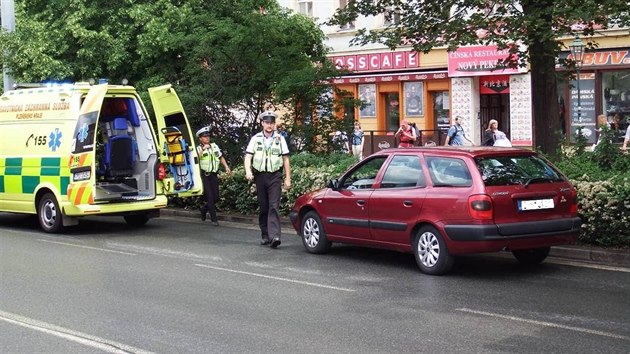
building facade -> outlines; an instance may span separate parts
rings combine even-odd
[[[397,21],[396,17],[382,14],[371,18],[359,17],[356,22],[343,27],[320,25],[328,39],[326,44],[334,49],[329,57],[338,67],[347,69],[351,74],[331,80],[333,85],[349,97],[361,99],[364,103],[360,108],[346,110],[345,115],[361,122],[363,129],[385,135],[394,133],[403,119],[415,123],[422,132],[422,141],[444,142],[447,130],[456,115],[462,118],[464,129],[470,139],[478,145],[489,120],[496,119],[501,130],[505,132],[515,146],[534,147],[532,121],[531,78],[526,69],[501,69],[496,67],[498,59],[506,58],[508,52],[499,50],[494,46],[474,46],[458,48],[455,52],[447,52],[445,48],[436,48],[425,55],[403,47],[393,52],[378,43],[359,47],[349,46],[358,28],[376,29]],[[559,89],[562,124],[567,138],[571,138],[579,126],[590,140],[594,141],[595,116],[605,113],[613,125],[621,130],[630,120],[630,37],[626,31],[609,31],[592,39],[599,43],[598,51],[585,53],[580,79],[581,114],[577,118],[577,84],[574,79],[559,83]],[[316,1],[282,0],[281,5],[311,17],[318,23],[324,23],[338,8],[346,6],[348,0]],[[567,49],[573,38],[566,38]],[[568,49],[561,57],[570,55]]]

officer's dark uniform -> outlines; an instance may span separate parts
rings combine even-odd
[[[246,150],[246,154],[252,155],[252,168],[259,206],[259,225],[261,232],[262,239],[261,244],[265,245],[268,244],[275,248],[280,244],[281,227],[279,209],[283,181],[282,177],[283,157],[289,154],[288,146],[283,136],[275,130],[270,137],[266,137],[263,132],[259,132],[251,138]],[[260,121],[275,122],[275,113],[271,112],[262,112]]]
[[[197,146],[197,152],[199,157],[201,177],[203,185],[205,204],[200,208],[202,222],[206,220],[206,216],[209,212],[211,221],[216,226],[218,222],[215,204],[219,201],[219,184],[217,172],[218,172],[220,163],[221,163],[222,153],[218,146],[213,141],[205,148],[200,145]],[[198,137],[209,135],[209,127],[202,127],[197,133]]]

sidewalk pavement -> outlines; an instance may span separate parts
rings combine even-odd
[[[568,245],[564,246],[553,246],[548,257],[562,261],[575,262],[579,262],[599,265],[630,268],[630,250],[605,248],[585,245]],[[219,221],[238,223],[250,226],[258,226],[258,220],[257,216],[234,214],[218,213],[218,217]],[[199,211],[171,208],[161,209],[161,215],[194,218],[199,219]],[[288,218],[283,218],[281,222],[283,228],[294,229]]]

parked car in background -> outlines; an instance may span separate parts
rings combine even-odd
[[[326,188],[303,195],[297,199],[290,215],[291,222],[302,239],[305,249],[312,253],[325,253],[336,242],[391,249],[413,253],[421,272],[435,275],[444,274],[451,269],[456,255],[510,250],[519,262],[526,264],[538,264],[546,258],[551,246],[571,243],[577,239],[582,220],[577,215],[577,190],[557,168],[533,151],[515,148],[473,147],[418,147],[403,149],[387,149],[369,156],[353,167],[338,179],[331,180]]]

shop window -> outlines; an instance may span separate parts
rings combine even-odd
[[[616,142],[622,142],[625,134],[626,130],[630,124],[630,70],[622,70],[618,71],[607,71],[602,73],[603,107],[603,111],[606,115],[611,128],[615,132]]]

